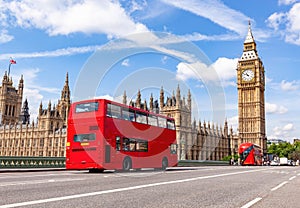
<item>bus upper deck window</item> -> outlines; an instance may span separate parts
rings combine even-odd
[[[81,103],[76,105],[75,110],[76,113],[90,112],[94,111],[98,111],[99,105],[99,103],[95,101],[96,102]]]

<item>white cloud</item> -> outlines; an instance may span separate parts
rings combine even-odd
[[[270,16],[269,17],[267,21],[268,26],[275,29],[276,30],[278,30],[281,24],[285,23],[287,21],[286,19],[286,15],[283,13],[278,13],[276,12],[274,13]]]
[[[228,127],[236,130],[237,128],[238,130],[238,116],[234,116],[232,117],[227,119]]]
[[[124,59],[121,64],[121,65],[126,67],[130,66],[129,61],[129,59]]]
[[[138,0],[138,2],[134,0],[133,0],[129,3],[131,4],[130,7],[129,13],[132,13],[136,11],[140,11],[144,9],[144,8],[148,6],[148,5],[147,1],[144,0],[140,2]]]
[[[294,132],[294,125],[291,123],[289,123],[283,126],[277,126],[273,128],[272,135],[269,136],[269,138],[277,138],[286,139],[290,137],[290,134],[293,130]]]
[[[11,41],[14,37],[10,35],[9,35],[7,30],[1,30],[0,33],[0,43],[5,43]]]
[[[278,104],[267,103],[266,101],[265,105],[265,109],[267,114],[283,114],[289,111],[288,110],[286,107],[277,105]]]
[[[282,130],[287,131],[293,130],[294,129],[294,125],[291,123],[286,124],[285,126],[283,126]]]
[[[107,94],[106,95],[96,96],[92,98],[95,99],[105,99],[109,100],[114,101],[114,98],[111,96]]]
[[[16,53],[0,54],[0,60],[7,60],[10,58],[8,57],[21,58],[30,58],[49,57],[55,57],[73,55],[85,53],[88,53],[93,52],[101,48],[103,46],[97,45],[94,46],[75,47],[71,47],[59,49],[52,51],[35,52],[29,53]]]
[[[179,0],[161,0],[165,3],[173,6],[190,12],[195,14],[206,18],[219,25],[237,33],[243,35],[247,32],[247,24],[245,24],[250,18],[240,12],[235,10],[228,7],[220,1],[216,0],[206,0],[202,1],[194,0],[187,0],[183,1]]]
[[[284,80],[280,83],[280,88],[284,91],[294,91],[299,89],[300,85],[300,83],[296,81],[288,82]]]
[[[223,57],[219,57],[213,64],[209,65],[203,64],[205,63],[198,62],[190,64],[184,63],[182,62],[177,65],[177,72],[176,77],[178,80],[182,80],[184,81],[188,79],[198,79],[199,77],[203,80],[212,81],[222,81],[224,86],[225,85],[236,85],[232,81],[233,78],[236,78],[236,70],[238,59],[230,59]]]
[[[289,5],[294,3],[298,0],[279,0],[278,3],[280,5]]]
[[[300,10],[300,3],[295,3],[289,11],[284,13],[274,13],[267,19],[267,23],[269,27],[273,28],[275,30],[281,35],[282,35],[286,42],[298,45],[300,45],[300,14],[299,16]]]
[[[224,57],[221,57],[217,59],[217,61],[212,64],[212,68],[215,69],[219,76],[223,81],[231,80],[232,78],[236,78],[236,71],[238,60],[237,58],[233,59],[229,59]]]
[[[0,10],[2,14],[6,12],[9,16],[11,21],[15,24],[22,27],[27,28],[31,27],[46,30],[49,35],[67,35],[73,33],[80,32],[88,34],[95,33],[105,34],[111,37],[118,37],[133,33],[149,31],[146,26],[133,20],[126,12],[117,1],[101,0],[103,1],[91,0],[71,0],[63,2],[59,0],[46,0],[42,1],[22,0],[18,1],[14,0],[15,1],[4,2]]]

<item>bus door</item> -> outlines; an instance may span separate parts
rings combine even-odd
[[[119,163],[117,161],[119,160],[121,156],[121,151],[120,153],[121,147],[121,137],[119,136],[114,136],[114,138],[112,138],[112,142],[111,144],[107,144],[105,150],[106,151],[105,156],[105,161],[106,163],[110,163],[113,167],[117,167],[115,166]]]

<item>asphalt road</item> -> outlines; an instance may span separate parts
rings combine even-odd
[[[95,207],[123,207],[138,208],[145,207],[149,208],[165,207],[169,208],[186,207],[223,207],[277,207],[300,207],[299,199],[300,175],[300,167],[268,167],[213,166],[209,167],[185,168],[164,171],[152,171],[154,170],[123,172],[89,173],[86,171],[51,171],[29,172],[0,172],[0,208],[17,207],[62,207],[66,208]]]

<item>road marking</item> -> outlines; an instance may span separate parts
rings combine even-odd
[[[71,173],[60,173],[58,174],[45,174],[41,175],[43,174],[32,175],[16,174],[12,176],[13,175],[4,176],[0,176],[0,179],[19,178],[17,179],[21,178],[25,178],[38,177],[56,176],[69,175],[75,175]]]
[[[294,179],[295,177],[296,179],[296,176],[292,176],[294,177],[289,178],[290,181]]]
[[[271,189],[271,191],[274,191],[278,189],[287,183],[289,182],[285,181],[283,182],[277,186]]]
[[[299,176],[300,176],[300,173],[296,174]]]
[[[16,182],[9,182],[0,184],[0,187],[12,186],[21,185],[25,185],[40,184],[47,183],[60,182],[77,181],[81,180],[85,180],[85,178],[80,178],[82,179],[57,179],[41,180],[24,181]]]
[[[240,174],[256,172],[266,170],[264,169],[257,169],[255,170],[242,171],[238,172],[228,173],[213,175],[197,177],[172,181],[161,182],[149,184],[140,185],[136,186],[107,190],[95,192],[85,193],[81,194],[73,195],[58,197],[51,198],[24,202],[16,203],[12,204],[0,205],[0,208],[8,208],[26,206],[39,204],[66,200],[85,197],[94,196],[112,193],[120,192],[145,188],[159,186],[172,184],[188,182],[199,180],[208,179],[227,176],[236,175]]]
[[[259,197],[249,202],[240,208],[249,208],[250,207],[262,199],[262,198]]]

